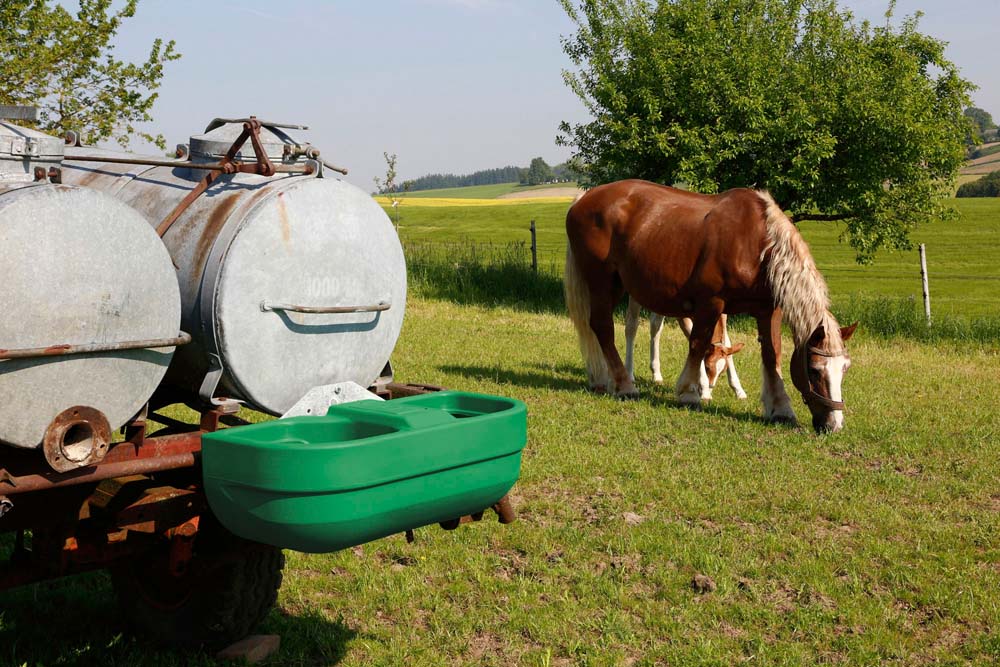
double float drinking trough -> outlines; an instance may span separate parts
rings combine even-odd
[[[88,570],[108,568],[127,620],[160,642],[217,647],[248,634],[273,605],[281,580],[282,548],[326,553],[434,523],[450,529],[493,508],[503,524],[515,519],[506,495],[518,477],[526,433],[526,408],[520,401],[395,382],[389,360],[402,324],[406,293],[405,265],[399,240],[384,211],[363,191],[335,178],[315,147],[292,139],[284,130],[304,128],[250,119],[215,120],[170,160],[101,151],[0,120],[0,297],[7,315],[0,323],[0,532],[11,557],[0,564],[0,590]],[[238,415],[242,405],[283,418],[250,425]],[[31,109],[0,106],[0,119],[33,120]],[[178,403],[194,410],[192,421],[174,418]],[[352,392],[373,400],[341,403]]]

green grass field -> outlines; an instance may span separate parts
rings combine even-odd
[[[474,199],[491,199],[514,193],[527,192],[555,187],[575,187],[576,183],[563,183],[551,185],[523,186],[516,183],[501,184],[415,191],[407,193],[403,196],[405,199],[414,198],[451,198]]]
[[[960,216],[953,222],[932,224],[918,229],[912,235],[914,250],[881,253],[872,266],[859,266],[849,245],[838,241],[843,231],[841,226],[831,223],[806,222],[800,226],[829,285],[835,304],[848,302],[851,298],[880,296],[922,299],[922,292],[917,244],[926,243],[932,312],[941,315],[970,317],[996,315],[1000,304],[1000,199],[962,199],[952,201]],[[530,242],[529,221],[536,220],[540,265],[554,268],[561,273],[565,250],[564,221],[569,202],[539,203],[524,200],[516,206],[422,207],[414,200],[400,207],[400,234],[404,242],[425,244],[463,242],[490,243]]]
[[[995,665],[1000,658],[1000,423],[994,406],[997,351],[901,342],[890,345],[861,331],[851,345],[854,364],[846,383],[847,428],[837,436],[817,437],[808,429],[764,424],[759,420],[757,343],[751,336],[737,363],[751,400],[741,403],[723,386],[709,408],[697,413],[675,407],[672,388],[650,384],[644,345],[638,351],[641,399],[626,403],[587,393],[571,326],[564,316],[412,298],[394,362],[399,378],[518,397],[529,405],[529,439],[514,497],[521,520],[506,527],[489,520],[446,533],[435,527],[421,528],[411,546],[400,535],[331,555],[290,554],[279,602],[259,631],[282,635],[282,649],[269,665],[818,665]],[[94,575],[32,586],[6,593],[0,610],[0,665],[213,665],[212,657],[162,651],[122,634],[106,576]],[[674,373],[683,352],[680,333],[669,326],[664,335],[664,370]],[[702,593],[691,588],[696,573],[711,577],[717,590]],[[808,415],[796,394],[792,399],[800,418]]]

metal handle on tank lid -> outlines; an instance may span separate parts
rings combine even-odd
[[[312,314],[339,314],[373,312],[379,312],[389,310],[391,306],[390,302],[382,301],[373,305],[343,306],[308,306],[292,304],[275,303],[264,299],[260,304],[260,308],[263,312],[283,310],[284,311]]]
[[[75,345],[65,344],[58,344],[45,347],[14,349],[0,349],[0,360],[76,355],[100,352],[121,351],[140,349],[150,349],[181,346],[190,343],[192,339],[190,334],[181,331],[178,336],[170,338],[136,340],[113,343],[96,343]]]

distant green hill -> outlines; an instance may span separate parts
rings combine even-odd
[[[406,198],[450,198],[473,199],[492,199],[508,194],[557,187],[577,187],[575,182],[552,184],[546,184],[535,186],[522,186],[515,182],[501,184],[425,190],[410,192],[404,195],[396,194]]]

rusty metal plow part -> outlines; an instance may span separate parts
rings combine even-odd
[[[180,332],[177,337],[167,338],[126,341],[115,343],[96,343],[76,345],[60,344],[37,348],[7,349],[0,349],[0,360],[62,356],[141,349],[152,349],[181,346],[191,342],[191,335],[185,332]]]

